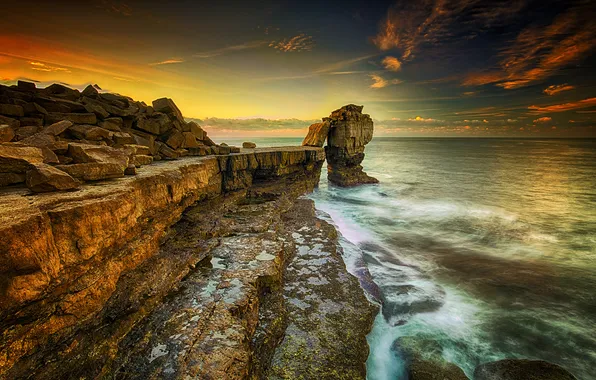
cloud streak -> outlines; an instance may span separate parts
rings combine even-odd
[[[543,106],[532,105],[528,107],[531,113],[537,113],[535,114],[545,113],[549,113],[562,112],[579,109],[592,107],[596,106],[596,97],[592,98],[588,98],[583,100],[572,102]]]
[[[542,91],[547,95],[552,96],[565,91],[573,90],[576,87],[567,84],[565,83],[566,84],[557,85],[553,85],[549,86],[544,90]]]
[[[151,62],[150,66],[154,66],[165,65],[181,63],[185,62],[185,60],[180,58],[171,58],[173,59],[168,59],[163,61],[152,63]]]
[[[282,52],[297,52],[310,51],[314,48],[315,44],[313,37],[303,33],[298,35],[297,35],[290,38],[286,38],[279,41],[275,41],[271,42],[268,46]]]
[[[270,42],[261,40],[259,41],[253,41],[241,44],[229,46],[217,49],[201,52],[195,53],[192,57],[199,58],[210,58],[230,53],[251,49],[253,49],[265,46]]]

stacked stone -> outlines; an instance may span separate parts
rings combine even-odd
[[[56,83],[45,88],[37,88],[34,83],[20,81],[14,86],[0,86],[0,187],[25,182],[34,192],[77,189],[81,181],[91,181],[113,178],[136,173],[136,168],[163,159],[174,159],[189,155],[199,156],[239,152],[239,148],[220,145],[216,145],[195,121],[186,122],[178,108],[170,98],[157,99],[150,106],[119,94],[103,93],[97,85],[90,85],[81,92]]]
[[[365,157],[364,152],[365,145],[372,140],[374,127],[373,122],[368,114],[362,114],[363,107],[350,104],[332,112],[328,118],[323,118],[323,122],[310,125],[308,134],[301,145],[306,146],[313,146],[322,147],[327,139],[326,153],[328,166],[328,180],[337,185],[346,187],[364,184],[371,184],[378,183],[378,180],[367,175],[360,164]]]

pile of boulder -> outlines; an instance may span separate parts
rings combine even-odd
[[[0,186],[24,183],[34,192],[40,192],[76,189],[82,181],[94,181],[136,174],[136,168],[164,159],[175,159],[185,156],[219,155],[239,152],[239,148],[225,145],[216,145],[195,121],[186,122],[181,112],[170,98],[157,99],[149,105],[118,94],[104,92],[96,85],[89,85],[82,92],[59,84],[53,84],[45,88],[37,88],[34,83],[18,81],[17,85],[9,86],[0,85]]]
[[[322,119],[322,123],[316,123],[310,126],[308,133],[303,142],[302,146],[311,146],[322,147],[327,142],[325,149],[328,166],[328,180],[336,185],[346,187],[364,184],[373,184],[378,183],[377,179],[367,175],[363,170],[361,163],[365,157],[364,153],[365,145],[372,141],[374,128],[372,118],[367,114],[362,114],[363,106],[350,104],[332,112],[330,116]]]

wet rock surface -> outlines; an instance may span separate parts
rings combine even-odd
[[[463,371],[456,365],[445,360],[442,356],[442,349],[439,343],[431,339],[427,339],[415,337],[401,337],[394,343],[393,348],[405,362],[407,378],[413,380],[467,380],[468,378]]]
[[[284,235],[283,240],[289,244],[293,253],[286,272],[283,294],[287,312],[287,327],[283,339],[274,352],[271,367],[266,373],[268,379],[366,379],[365,363],[368,356],[368,348],[365,336],[369,332],[378,309],[367,300],[359,285],[357,278],[349,274],[341,257],[342,252],[335,228],[323,220],[316,218],[313,201],[300,199],[293,208],[283,216]]]

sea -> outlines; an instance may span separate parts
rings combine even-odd
[[[581,380],[596,379],[596,139],[416,138],[375,137],[365,150],[364,171],[380,180],[379,184],[348,188],[338,188],[328,183],[324,169],[317,191],[310,195],[321,213],[329,216],[339,231],[348,270],[355,262],[364,262],[380,292],[382,307],[367,338],[370,348],[367,369],[368,380],[407,379],[403,361],[394,343],[401,337],[429,339],[440,345],[442,358],[459,366],[471,379],[476,365],[506,358],[542,359],[562,366]],[[284,138],[252,139],[260,147],[299,145],[302,139]],[[227,143],[241,145],[241,141],[228,139]]]

